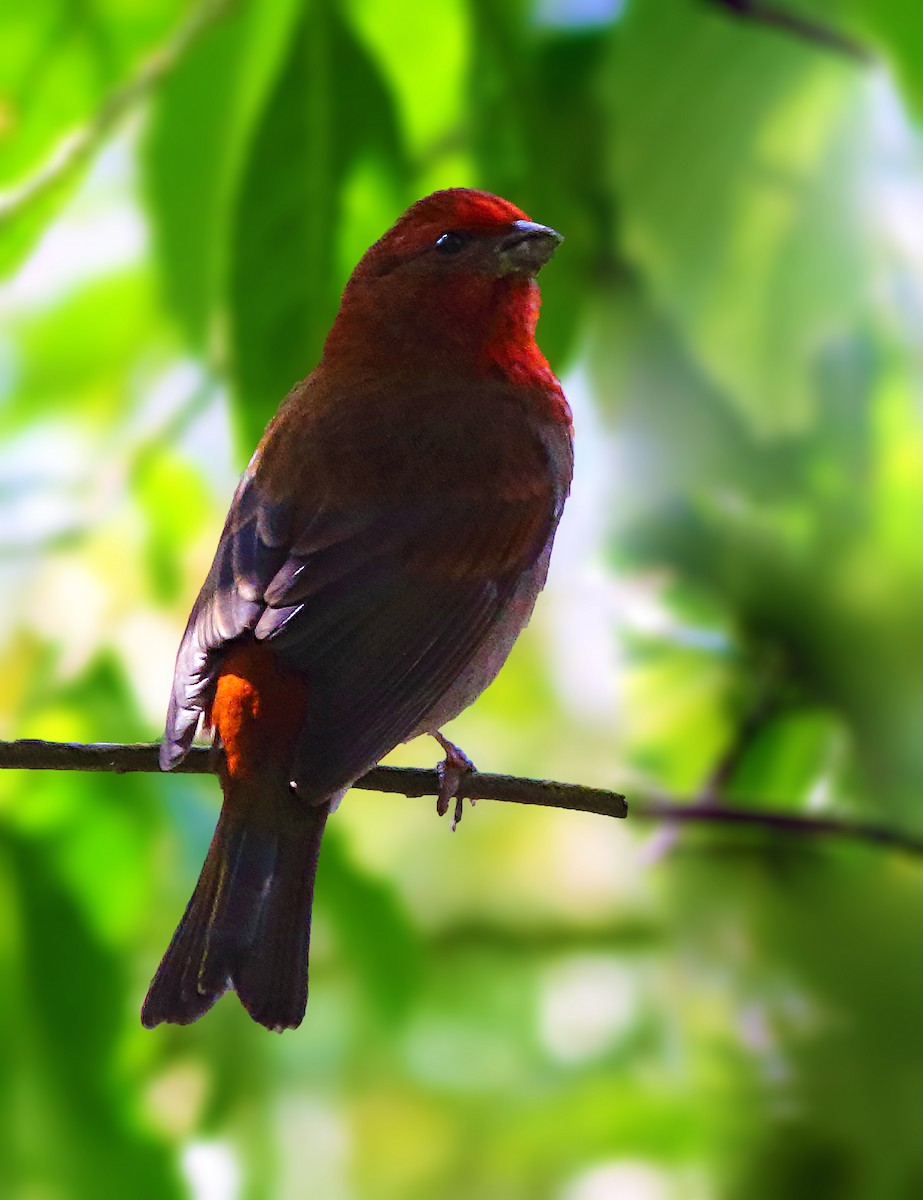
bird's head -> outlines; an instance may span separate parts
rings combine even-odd
[[[535,276],[563,239],[554,229],[532,222],[522,210],[495,195],[472,189],[456,188],[436,192],[414,203],[366,253],[356,267],[344,293],[341,310],[325,349],[328,358],[343,352],[354,362],[360,343],[383,370],[389,362],[406,362],[487,371],[514,359],[520,368],[534,359],[536,371],[549,372],[533,340],[540,302]]]
[[[412,205],[386,234],[370,248],[356,269],[355,277],[427,275],[442,279],[447,276],[476,275],[496,278],[511,277],[533,277],[550,258],[563,238],[554,230],[532,221],[516,206],[494,195],[472,189],[455,188],[433,193]]]

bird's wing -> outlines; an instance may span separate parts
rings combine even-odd
[[[530,427],[519,412],[501,404],[492,429],[479,421],[445,422],[445,437],[428,429],[426,445],[416,444],[407,432],[409,416],[388,404],[370,405],[359,420],[314,421],[310,439],[272,437],[240,483],[208,577],[193,610],[178,657],[164,753],[165,766],[184,755],[207,703],[227,644],[249,632],[307,675],[310,710],[293,770],[306,794],[321,796],[347,784],[415,729],[490,635],[523,571],[539,557],[555,529],[569,483],[570,442],[565,429]],[[486,463],[465,438],[493,447]]]

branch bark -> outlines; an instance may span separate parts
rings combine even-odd
[[[830,837],[895,850],[923,858],[923,836],[884,825],[831,816],[803,815],[784,810],[756,807],[734,807],[711,801],[677,802],[648,796],[632,806],[633,819],[671,824],[714,824],[752,827],[775,833],[816,837]],[[0,769],[119,772],[159,772],[159,744],[58,743],[36,740],[0,741]],[[462,779],[458,793],[465,798],[551,807],[617,818],[628,816],[628,806],[623,794],[574,784],[476,772]],[[352,785],[358,789],[415,797],[438,795],[438,778],[435,770],[377,766]],[[184,761],[175,768],[176,773],[214,774],[217,759],[209,748],[195,747]]]
[[[159,772],[159,743],[129,744],[102,744],[54,743],[38,740],[0,742],[0,769],[103,771],[119,773],[140,772]],[[564,783],[485,773],[475,771],[462,778],[457,795],[473,800],[482,799],[554,807],[620,818],[627,816],[627,805],[623,796],[614,792]],[[438,795],[438,779],[436,770],[388,767],[376,767],[354,783],[355,788],[415,797]],[[210,774],[215,772],[217,758],[209,748],[195,747],[174,770],[179,773]]]

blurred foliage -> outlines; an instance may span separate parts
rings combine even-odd
[[[868,48],[874,66],[705,0],[449,0],[436,7],[377,0],[212,0],[199,10],[168,0],[37,1],[0,13],[0,554],[0,736],[113,741],[156,737],[184,617],[206,569],[236,475],[285,390],[314,365],[351,265],[412,199],[440,185],[475,184],[507,195],[568,239],[543,276],[542,343],[565,380],[576,411],[578,470],[546,596],[500,680],[453,728],[479,766],[692,799],[716,776],[729,803],[861,816],[916,830],[923,777],[923,421],[923,139],[923,9],[901,0],[778,0]],[[194,1028],[141,1031],[136,1010],[201,864],[216,816],[214,780],[31,774],[0,777],[0,1195],[14,1197],[322,1197],[326,1200],[724,1200],[909,1200],[923,1191],[920,1137],[923,868],[900,855],[688,826],[676,833],[571,814],[478,808],[452,840],[424,802],[354,793],[333,820],[320,869],[308,1020],[277,1042],[227,999]],[[411,745],[394,761],[433,762],[431,746]]]

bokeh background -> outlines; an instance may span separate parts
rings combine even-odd
[[[645,822],[643,801],[707,799],[923,829],[923,8],[906,0],[778,0],[831,36],[771,21],[772,6],[688,0],[344,0],[82,0],[0,5],[0,736],[123,742],[158,737],[179,637],[239,472],[280,397],[313,366],[351,265],[412,199],[440,185],[480,185],[505,195],[567,236],[544,276],[540,340],[566,384],[577,422],[577,472],[546,595],[499,682],[449,730],[482,768],[624,789],[638,815],[629,821],[481,803],[452,837],[430,802],[352,792],[330,825],[319,876],[308,1017],[299,1031],[276,1037],[251,1024],[231,997],[194,1028],[141,1031],[138,1005],[198,873],[218,809],[213,778],[7,773],[0,780],[0,1195],[19,1198],[441,1200],[910,1200],[923,1195],[923,866],[914,854],[800,836]],[[391,761],[431,765],[434,745],[403,747]]]

